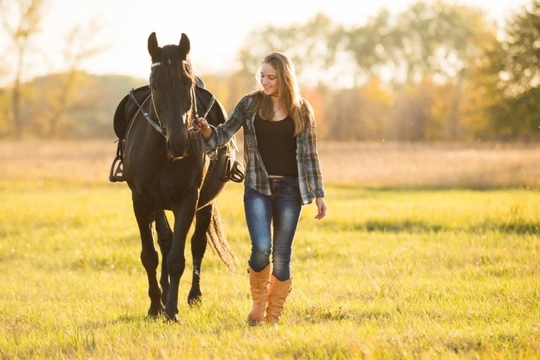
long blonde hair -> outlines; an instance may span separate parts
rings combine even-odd
[[[313,110],[308,100],[302,96],[296,77],[294,65],[290,59],[282,53],[278,52],[270,52],[260,64],[266,63],[270,65],[277,71],[278,83],[278,95],[283,108],[289,115],[292,119],[295,125],[295,136],[310,126],[314,123],[314,117]],[[270,97],[264,94],[262,85],[260,79],[260,73],[257,73],[258,86],[256,91],[253,93],[258,101],[254,101],[254,106],[258,106],[261,116],[265,119],[272,119],[274,113],[272,101]]]

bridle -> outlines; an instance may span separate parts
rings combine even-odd
[[[166,137],[166,133],[165,129],[162,125],[161,122],[158,116],[158,122],[155,122],[152,118],[143,108],[138,102],[133,93],[135,89],[133,89],[129,92],[129,96],[138,107],[140,111],[153,128],[157,131],[163,136]],[[153,100],[152,103],[153,105]]]
[[[156,114],[158,121],[154,121],[150,115],[143,109],[142,105],[138,102],[133,93],[135,89],[132,89],[129,93],[130,98],[132,99],[148,122],[156,131],[166,138],[166,131],[159,118],[159,116],[156,111]],[[193,103],[192,112],[193,110],[192,118],[193,118],[192,122],[198,123],[199,116],[197,104],[197,98],[195,89],[196,85],[193,85],[190,90]],[[216,100],[214,95],[212,95],[210,102],[206,111],[203,116],[205,119],[212,108]],[[194,130],[194,126],[192,125],[187,128],[188,131],[192,131],[194,133],[198,133],[201,129]],[[156,62],[151,64],[151,69],[157,66],[162,65],[162,62]],[[150,95],[153,107],[156,108],[154,102],[152,92]],[[190,68],[189,70],[190,75],[192,75]]]

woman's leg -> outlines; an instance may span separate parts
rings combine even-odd
[[[247,225],[251,240],[251,255],[249,260],[249,264],[252,269],[257,272],[261,271],[269,265],[269,261],[271,250],[271,227],[270,227],[272,212],[272,202],[271,198],[260,193],[250,188],[246,188],[244,195],[244,206]]]
[[[302,208],[301,198],[297,179],[288,179],[282,180],[279,185],[273,186],[273,239],[272,256],[273,270],[272,274],[280,281],[284,281],[291,278],[291,269],[292,247]]]
[[[271,199],[251,189],[246,189],[244,197],[245,214],[252,245],[252,249],[248,269],[251,295],[252,299],[252,307],[247,319],[249,325],[254,326],[262,324],[264,316],[268,295],[269,279],[271,268],[269,261],[271,246],[270,221],[271,221]]]
[[[267,323],[273,325],[278,322],[284,307],[286,301],[292,287],[291,268],[292,246],[298,223],[302,206],[300,192],[298,186],[298,179],[278,179],[279,181],[271,181],[273,204],[273,224],[274,234],[272,254],[273,269],[273,273],[270,279],[268,298],[268,303],[264,320]]]

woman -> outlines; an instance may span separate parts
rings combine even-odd
[[[265,57],[257,75],[258,89],[242,98],[234,108],[228,121],[216,127],[210,126],[203,117],[193,126],[205,137],[208,152],[212,151],[225,144],[242,126],[244,130],[245,184],[244,201],[245,214],[252,245],[248,271],[253,304],[248,317],[248,324],[254,326],[264,322],[272,325],[278,322],[292,285],[291,276],[291,258],[293,241],[301,211],[302,205],[312,203],[314,198],[318,210],[315,219],[320,220],[326,215],[325,194],[316,146],[316,130],[313,110],[307,99],[301,96],[292,62],[283,53],[273,52]],[[272,270],[269,262],[272,254]]]

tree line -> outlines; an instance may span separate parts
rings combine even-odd
[[[200,74],[207,86],[229,111],[241,97],[255,86],[254,75],[263,57],[270,51],[279,50],[291,56],[306,95],[315,108],[320,137],[340,141],[421,141],[532,140],[538,138],[540,122],[540,0],[531,0],[528,4],[509,16],[503,26],[488,21],[483,12],[471,6],[451,4],[444,1],[414,3],[402,12],[393,13],[385,8],[362,24],[347,27],[319,14],[305,23],[280,27],[270,26],[250,32],[237,56],[239,66],[227,74]],[[67,73],[55,74],[0,89],[0,135],[5,137],[26,134],[34,136],[111,136],[114,107],[131,87],[141,84],[140,80],[117,76],[94,76],[78,71],[76,57]],[[88,56],[96,52],[86,51],[78,56]]]
[[[488,21],[484,13],[470,6],[452,4],[443,1],[415,3],[401,13],[394,14],[384,9],[364,24],[346,28],[321,14],[306,24],[280,28],[270,27],[251,33],[240,55],[243,73],[247,76],[269,49],[287,49],[301,73],[303,82],[311,85],[310,94],[317,103],[318,115],[326,138],[338,140],[372,140],[439,141],[532,139],[538,137],[540,122],[540,0],[531,0],[527,5],[508,17],[502,28]]]

